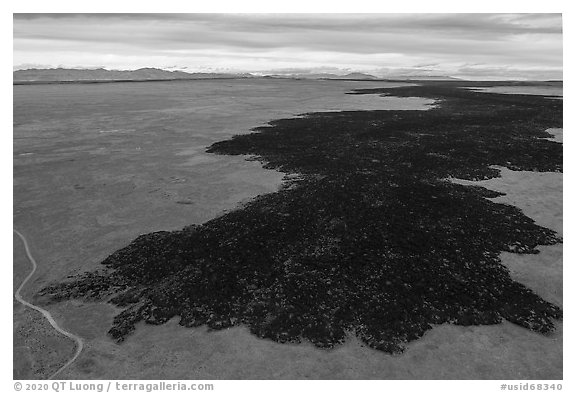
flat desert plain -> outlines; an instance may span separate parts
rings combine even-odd
[[[274,191],[281,185],[283,174],[262,168],[262,164],[243,156],[225,156],[204,153],[207,146],[275,120],[309,112],[346,110],[427,109],[435,103],[432,99],[385,97],[374,95],[346,95],[350,90],[394,86],[386,82],[250,80],[163,82],[14,86],[14,227],[25,235],[39,267],[22,294],[29,300],[44,286],[78,273],[97,269],[102,260],[141,234],[199,224],[238,206],[256,195]],[[58,376],[65,379],[316,379],[320,378],[371,379],[562,379],[562,322],[555,333],[545,336],[508,322],[487,326],[437,325],[422,338],[409,344],[404,354],[393,355],[370,349],[354,338],[331,350],[321,350],[310,344],[282,344],[256,338],[243,327],[209,332],[206,327],[184,328],[174,319],[161,326],[139,325],[134,334],[118,345],[106,334],[118,309],[110,304],[70,301],[46,306],[61,326],[84,339],[85,347],[78,360]],[[74,342],[57,334],[39,314],[14,302],[14,378],[47,378],[74,354]],[[502,168],[502,177],[477,183],[487,188],[506,193],[499,201],[519,207],[539,224],[562,233],[562,173],[513,172]],[[540,255],[503,254],[502,259],[516,280],[525,284],[546,300],[562,306],[562,245],[541,247]],[[15,289],[31,269],[20,240],[14,237],[14,285]]]

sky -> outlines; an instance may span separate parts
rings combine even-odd
[[[373,14],[13,14],[13,69],[66,67],[78,68],[133,69],[151,67],[192,72],[247,72],[267,74],[364,72],[381,77],[400,75],[446,75],[470,79],[562,79],[562,14]]]

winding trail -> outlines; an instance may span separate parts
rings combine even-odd
[[[27,256],[33,266],[32,270],[21,283],[14,295],[15,299],[23,305],[39,312],[45,317],[55,330],[74,341],[76,345],[76,351],[73,357],[47,379],[52,379],[61,372],[72,364],[78,357],[82,351],[83,347],[83,340],[78,336],[61,328],[48,311],[40,307],[28,302],[21,297],[21,292],[24,287],[37,270],[37,264],[31,253],[26,239],[22,233],[15,229],[12,230],[23,242]]]

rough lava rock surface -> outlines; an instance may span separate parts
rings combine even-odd
[[[420,86],[356,91],[352,94],[383,94],[435,98],[439,103],[429,111],[368,111],[313,113],[302,117],[275,121],[250,133],[211,145],[209,153],[253,155],[270,167],[291,175],[281,190],[257,197],[247,205],[205,223],[176,231],[144,234],[103,261],[103,269],[48,286],[38,294],[55,302],[75,298],[110,302],[124,308],[108,333],[116,340],[124,340],[140,321],[160,325],[177,316],[181,325],[220,329],[240,324],[247,325],[253,334],[279,342],[309,341],[320,347],[334,347],[353,333],[370,346],[391,353],[402,352],[405,343],[420,337],[435,324],[479,325],[500,323],[503,319],[544,334],[554,330],[554,319],[562,318],[562,311],[513,279],[498,258],[501,252],[537,253],[536,247],[562,241],[553,231],[539,226],[515,207],[490,201],[499,194],[480,187],[453,184],[448,178],[485,179],[500,175],[491,165],[504,166],[514,170],[562,171],[562,145],[546,139],[545,128],[562,126],[562,101],[538,96],[489,94],[462,89],[464,82],[423,82]]]

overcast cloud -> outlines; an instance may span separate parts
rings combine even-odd
[[[14,14],[14,68],[55,66],[74,67],[103,67],[111,69],[134,69],[144,67],[154,67],[192,71],[273,72],[325,72],[344,73],[352,71],[368,72],[380,76],[395,74],[432,75],[448,75],[478,79],[509,78],[562,79],[562,19],[560,14],[254,14]]]

